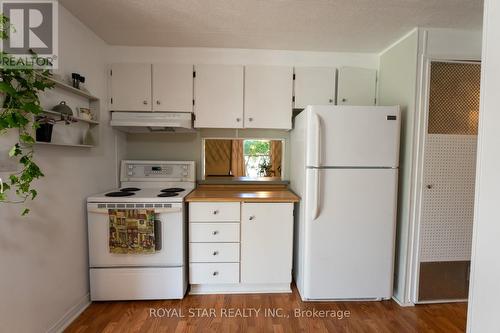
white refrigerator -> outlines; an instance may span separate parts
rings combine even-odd
[[[400,107],[322,106],[309,106],[295,118],[295,126],[291,133],[291,152],[290,175],[291,188],[302,198],[295,221],[294,276],[302,300],[326,300],[387,299],[392,297],[395,233],[397,206],[397,190],[400,126]]]

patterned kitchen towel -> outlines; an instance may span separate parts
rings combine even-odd
[[[142,209],[124,209],[122,210],[108,209],[109,221],[109,245],[110,253],[121,254],[150,254],[155,252],[155,214],[154,210]]]

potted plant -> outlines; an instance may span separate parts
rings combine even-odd
[[[33,157],[34,153],[33,148],[35,141],[32,135],[32,128],[36,130],[39,126],[36,117],[42,114],[43,109],[40,104],[39,94],[45,90],[55,86],[47,77],[51,75],[49,71],[31,68],[7,68],[1,67],[0,92],[3,96],[3,106],[0,110],[0,135],[12,134],[12,131],[18,131],[18,139],[9,151],[9,157],[19,163],[19,170],[11,173],[7,181],[2,181],[0,193],[0,204],[13,203],[21,204],[37,196],[37,191],[32,188],[32,181],[44,176]],[[8,18],[0,13],[0,36],[2,40],[8,38],[9,24]],[[1,51],[0,56],[8,59],[12,56]],[[22,212],[23,216],[30,211],[26,208]]]
[[[271,163],[264,159],[259,163],[259,176],[262,177],[269,177],[273,176],[272,165]]]

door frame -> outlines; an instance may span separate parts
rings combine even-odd
[[[422,207],[424,164],[425,166],[425,142],[427,137],[429,110],[430,84],[431,64],[435,62],[460,63],[481,64],[481,58],[464,58],[464,57],[421,55],[419,61],[419,80],[417,96],[417,103],[413,143],[415,150],[412,163],[414,167],[411,194],[410,228],[409,229],[408,264],[407,268],[409,273],[406,280],[407,290],[407,294],[413,304],[419,304],[449,302],[462,302],[467,300],[418,301],[418,292],[420,269],[419,265],[420,259],[420,236]]]

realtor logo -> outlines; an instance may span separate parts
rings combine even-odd
[[[2,40],[2,59],[1,63],[2,67],[13,67],[17,68],[30,67],[48,69],[53,69],[57,68],[57,46],[58,42],[57,11],[57,1],[53,0],[33,0],[29,1],[3,0],[1,3],[1,8],[3,15],[9,19],[6,29],[8,38]]]

